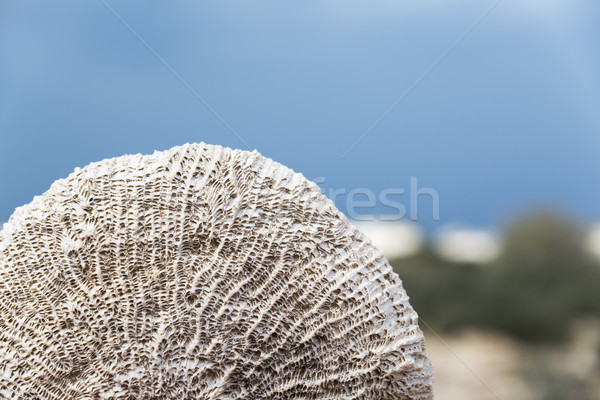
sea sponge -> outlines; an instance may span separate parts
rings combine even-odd
[[[181,146],[149,155],[129,155],[93,163],[54,183],[47,192],[17,210],[0,233],[0,398],[24,400],[75,399],[165,399],[431,399],[431,371],[417,317],[399,280],[381,252],[334,207],[313,182],[260,154],[199,143]]]

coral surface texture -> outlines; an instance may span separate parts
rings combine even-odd
[[[201,143],[184,145],[150,155],[129,155],[93,163],[52,184],[49,190],[27,205],[17,208],[0,233],[0,398],[23,400],[110,400],[359,399],[431,399],[431,371],[417,317],[398,278],[381,252],[334,207],[313,182],[256,152],[239,151]]]

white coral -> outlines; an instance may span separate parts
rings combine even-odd
[[[129,155],[92,164],[59,181],[31,203],[17,209],[0,234],[0,396],[9,399],[365,399],[431,399],[431,368],[424,351],[424,339],[400,282],[383,256],[320,192],[318,187],[293,171],[258,154],[195,143],[146,156]]]

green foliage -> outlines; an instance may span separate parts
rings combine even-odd
[[[505,232],[503,252],[496,262],[486,265],[457,264],[440,259],[428,248],[413,258],[393,260],[392,264],[402,279],[414,307],[424,321],[434,329],[446,332],[471,327],[501,331],[521,339],[534,342],[561,341],[567,337],[571,323],[577,318],[583,316],[600,316],[600,266],[583,248],[583,231],[564,218],[554,215],[543,214],[522,219],[511,224]]]

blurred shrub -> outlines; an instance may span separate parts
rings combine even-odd
[[[583,248],[583,231],[564,217],[550,214],[541,214],[520,219],[510,224],[504,235],[502,253],[497,261],[483,266],[450,262],[440,259],[429,247],[414,257],[391,261],[400,276],[415,308],[424,321],[434,329],[446,332],[469,327],[497,330],[528,341],[559,341],[566,338],[572,321],[582,316],[600,316],[600,265]]]

